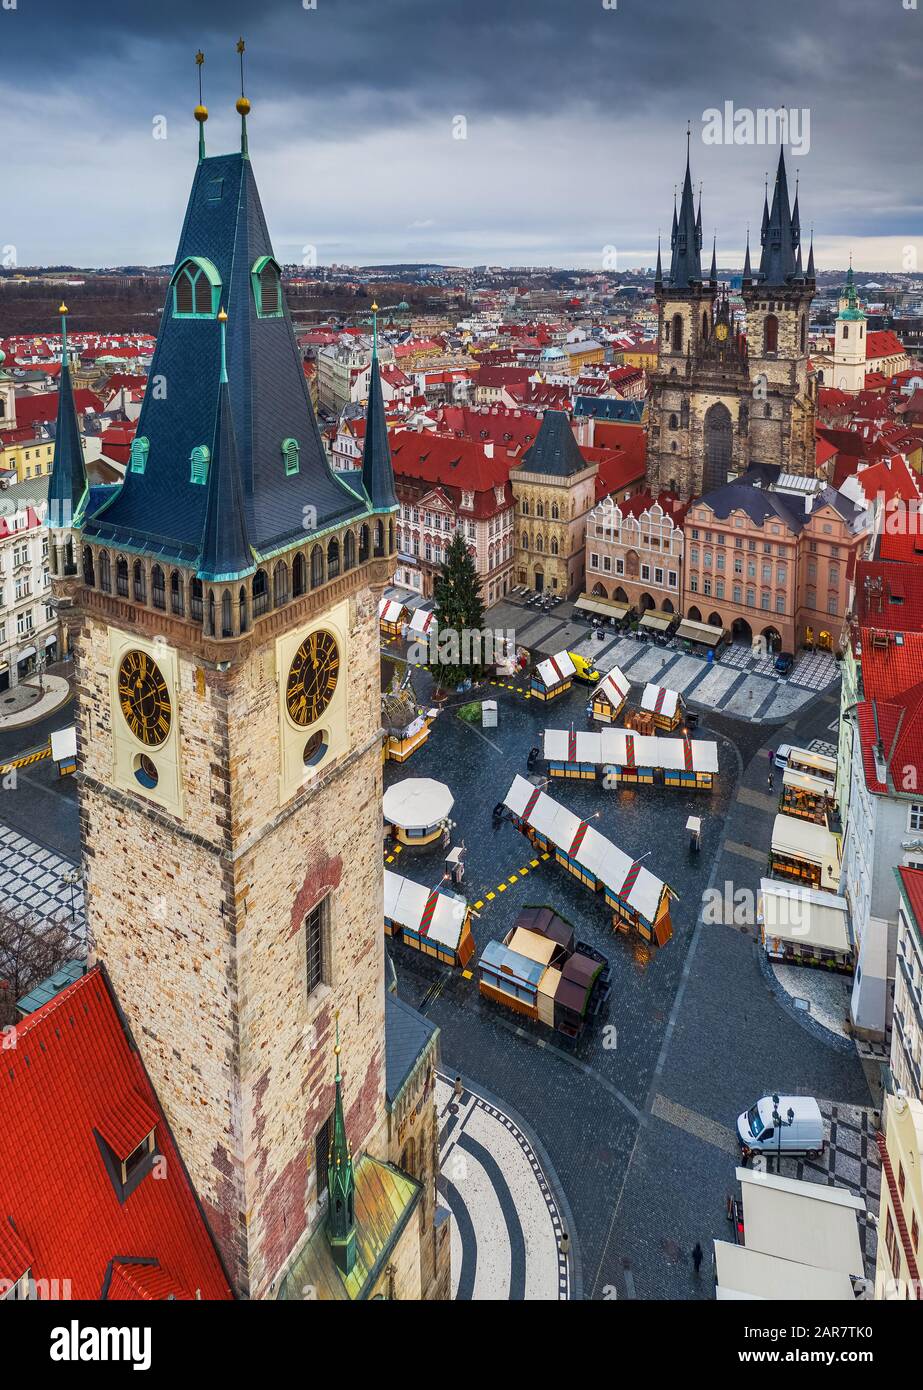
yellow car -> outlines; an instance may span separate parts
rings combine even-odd
[[[601,675],[588,659],[574,652],[569,652],[568,654],[575,667],[575,678],[592,685],[597,685],[602,679]]]

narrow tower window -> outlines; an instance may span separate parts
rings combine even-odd
[[[207,481],[210,452],[206,445],[200,445],[193,448],[190,455],[190,483],[204,485]]]
[[[767,353],[776,352],[778,347],[778,318],[773,314],[769,314],[764,321],[764,351]]]
[[[173,276],[173,312],[175,317],[211,318],[217,313],[221,288],[221,278],[212,262],[203,257],[193,257],[182,263]]]
[[[149,441],[147,437],[139,436],[133,440],[130,451],[130,466],[133,473],[144,474],[149,450]]]
[[[300,464],[300,447],[297,440],[293,438],[285,438],[281,445],[286,475],[290,476],[298,473]]]
[[[282,316],[283,310],[280,267],[270,256],[262,256],[255,262],[251,272],[251,283],[258,316],[262,318]]]

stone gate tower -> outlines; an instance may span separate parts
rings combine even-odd
[[[420,1184],[389,1164],[386,1099],[378,599],[394,567],[396,503],[376,355],[373,363],[363,469],[347,484],[326,463],[247,149],[248,101],[241,97],[241,152],[205,158],[202,104],[199,158],[128,470],[119,486],[88,486],[74,433],[60,421],[52,491],[64,503],[52,519],[53,587],[74,643],[77,677],[78,777],[92,947],[107,969],[234,1285],[243,1297],[275,1296],[299,1251],[324,1236],[329,1176],[349,1159],[349,1211],[327,1220],[328,1244],[312,1263],[324,1297],[374,1297],[377,1265],[388,1269],[388,1297],[426,1297],[436,1277]],[[370,1202],[362,1183],[378,1194],[374,1237],[361,1229]],[[333,1062],[336,1016],[345,1066]]]

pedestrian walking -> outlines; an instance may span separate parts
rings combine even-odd
[[[768,789],[770,793],[773,791],[774,783],[774,772],[771,768],[768,774]]]
[[[704,1258],[704,1254],[700,1243],[697,1240],[692,1252],[692,1258],[695,1274],[698,1275]]]

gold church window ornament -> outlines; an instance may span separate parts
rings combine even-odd
[[[317,721],[327,708],[334,694],[338,680],[340,660],[336,638],[327,630],[318,630],[303,641],[292,660],[286,684],[286,707],[292,722],[304,728]]]
[[[123,657],[118,668],[117,690],[121,712],[132,734],[141,742],[150,747],[160,746],[168,737],[172,722],[172,705],[165,680],[155,661],[146,652],[131,650]]]

